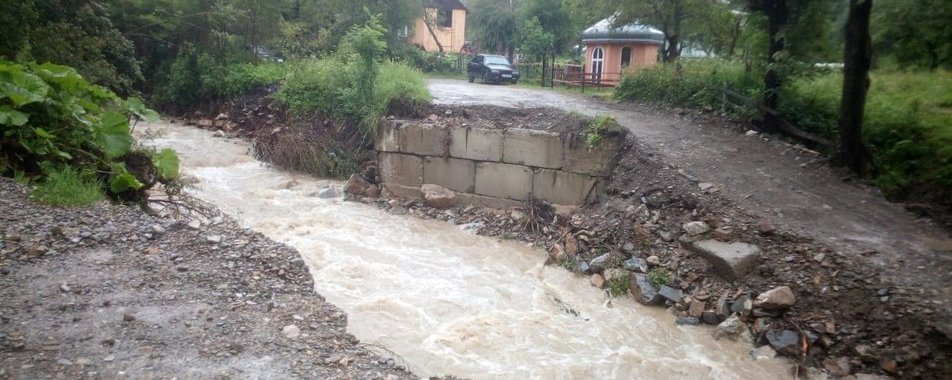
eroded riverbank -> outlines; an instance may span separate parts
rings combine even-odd
[[[520,244],[475,236],[450,224],[391,215],[366,205],[315,196],[319,189],[339,183],[288,174],[261,166],[247,155],[249,147],[244,141],[215,138],[208,131],[168,125],[152,125],[149,130],[161,131],[153,143],[178,149],[186,172],[203,179],[194,194],[215,204],[250,227],[298,249],[312,271],[318,292],[350,314],[349,328],[361,341],[386,346],[408,361],[412,369],[420,374],[448,373],[472,378],[628,378],[636,376],[655,378],[786,378],[788,366],[778,360],[754,361],[748,344],[714,340],[706,328],[676,326],[663,310],[639,306],[626,299],[616,299],[607,307],[604,295],[585,281],[557,267],[543,267],[544,252]]]

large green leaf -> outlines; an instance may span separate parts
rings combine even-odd
[[[13,70],[9,70],[2,73],[4,74],[0,83],[0,98],[8,97],[15,107],[19,107],[26,104],[43,101],[49,90],[49,86],[38,76],[20,71]]]
[[[156,111],[152,110],[145,106],[141,99],[135,97],[131,97],[124,101],[124,105],[125,109],[142,119],[148,122],[155,122],[159,121],[159,115]]]
[[[121,163],[112,164],[112,172],[109,179],[110,189],[113,193],[120,193],[127,190],[133,190],[141,188],[144,185],[138,181],[135,177],[126,170],[125,165]]]
[[[152,160],[159,173],[160,177],[168,180],[175,179],[178,175],[180,161],[175,151],[166,147],[165,149],[153,155]]]
[[[95,143],[100,146],[109,158],[114,158],[119,157],[125,154],[131,149],[133,142],[129,129],[128,120],[124,115],[110,111],[103,116],[99,123],[93,125]]]
[[[29,115],[25,113],[13,109],[9,106],[0,106],[0,124],[7,125],[17,126],[17,127],[25,125],[29,119]]]

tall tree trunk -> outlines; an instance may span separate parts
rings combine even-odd
[[[782,85],[782,78],[776,66],[778,53],[785,49],[785,37],[783,37],[782,32],[787,23],[788,13],[787,0],[764,0],[763,8],[768,20],[768,36],[769,40],[767,66],[764,77],[764,105],[766,109],[763,116],[763,124],[761,128],[766,132],[776,132],[780,126],[780,117],[775,113],[779,105],[779,92]]]
[[[424,23],[427,27],[428,31],[436,44],[438,48],[440,53],[444,52],[443,46],[436,35],[432,25],[436,23],[436,21],[430,18],[425,16],[424,19]],[[423,11],[427,13],[427,10]]]
[[[680,39],[678,35],[667,36],[667,41],[668,43],[663,54],[662,60],[665,62],[671,62],[677,60],[680,56],[681,51],[680,46]]]
[[[850,0],[848,19],[846,23],[844,57],[844,75],[839,119],[838,123],[839,133],[838,149],[835,161],[850,168],[857,173],[861,173],[865,170],[869,154],[862,140],[861,134],[866,96],[870,83],[868,73],[871,63],[871,43],[869,31],[870,16],[873,0]]]

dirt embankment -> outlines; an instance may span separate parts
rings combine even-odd
[[[550,251],[551,261],[590,278],[593,285],[608,288],[618,286],[617,278],[633,278],[638,272],[670,274],[666,285],[681,293],[662,302],[683,324],[704,323],[718,324],[733,314],[746,324],[744,329],[756,346],[770,346],[774,350],[758,351],[791,356],[805,366],[819,368],[836,378],[861,373],[875,373],[903,378],[952,378],[952,341],[942,325],[949,317],[930,295],[935,289],[912,288],[888,282],[870,260],[843,253],[763,222],[729,202],[715,185],[698,182],[682,170],[661,163],[655,150],[632,137],[619,161],[609,185],[600,201],[580,208],[569,214],[558,215],[547,205],[537,203],[510,210],[495,210],[461,206],[443,210],[427,207],[421,200],[361,199],[396,213],[449,221],[474,228],[482,235],[525,241]],[[732,282],[717,274],[711,262],[686,247],[703,240],[756,245],[761,252],[752,271]],[[528,112],[482,106],[465,109],[444,106],[433,110],[430,121],[455,124],[478,122],[484,118],[510,123],[507,113],[524,114]],[[792,289],[797,301],[791,307],[778,309],[756,304],[757,296],[784,285]],[[532,109],[530,114],[541,119],[529,124],[543,125],[553,117],[569,117],[560,111]],[[630,294],[640,300],[645,296],[633,287]]]
[[[0,177],[0,378],[92,378],[343,378],[416,379],[385,353],[381,355],[346,332],[347,316],[316,293],[309,272],[297,252],[218,216],[199,224],[147,216],[135,208],[101,203],[93,207],[68,209],[42,206],[29,200],[26,188]]]

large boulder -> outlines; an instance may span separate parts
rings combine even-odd
[[[440,209],[445,209],[453,207],[457,204],[458,201],[456,197],[456,193],[450,190],[440,186],[432,184],[425,184],[421,186],[421,190],[424,199],[424,203],[426,206]]]
[[[780,310],[788,308],[792,306],[796,303],[796,297],[792,290],[787,286],[781,286],[760,294],[756,298],[753,303],[753,306],[760,308],[771,310]]]
[[[769,344],[779,353],[790,356],[799,356],[801,349],[800,335],[795,331],[791,330],[773,330],[767,332],[765,336]]]
[[[648,275],[640,273],[634,273],[631,278],[630,291],[637,301],[646,305],[655,305],[660,303],[665,299],[659,293],[657,288],[652,285],[649,280]]]
[[[683,242],[684,246],[689,250],[700,254],[711,263],[720,276],[729,281],[734,281],[742,278],[756,267],[760,254],[760,250],[757,246],[745,243],[738,242],[730,243],[723,242],[716,240],[710,239],[691,242]]]
[[[359,175],[357,174],[353,174],[344,185],[344,192],[353,196],[374,198],[380,196],[380,190],[378,186],[371,183]]]

